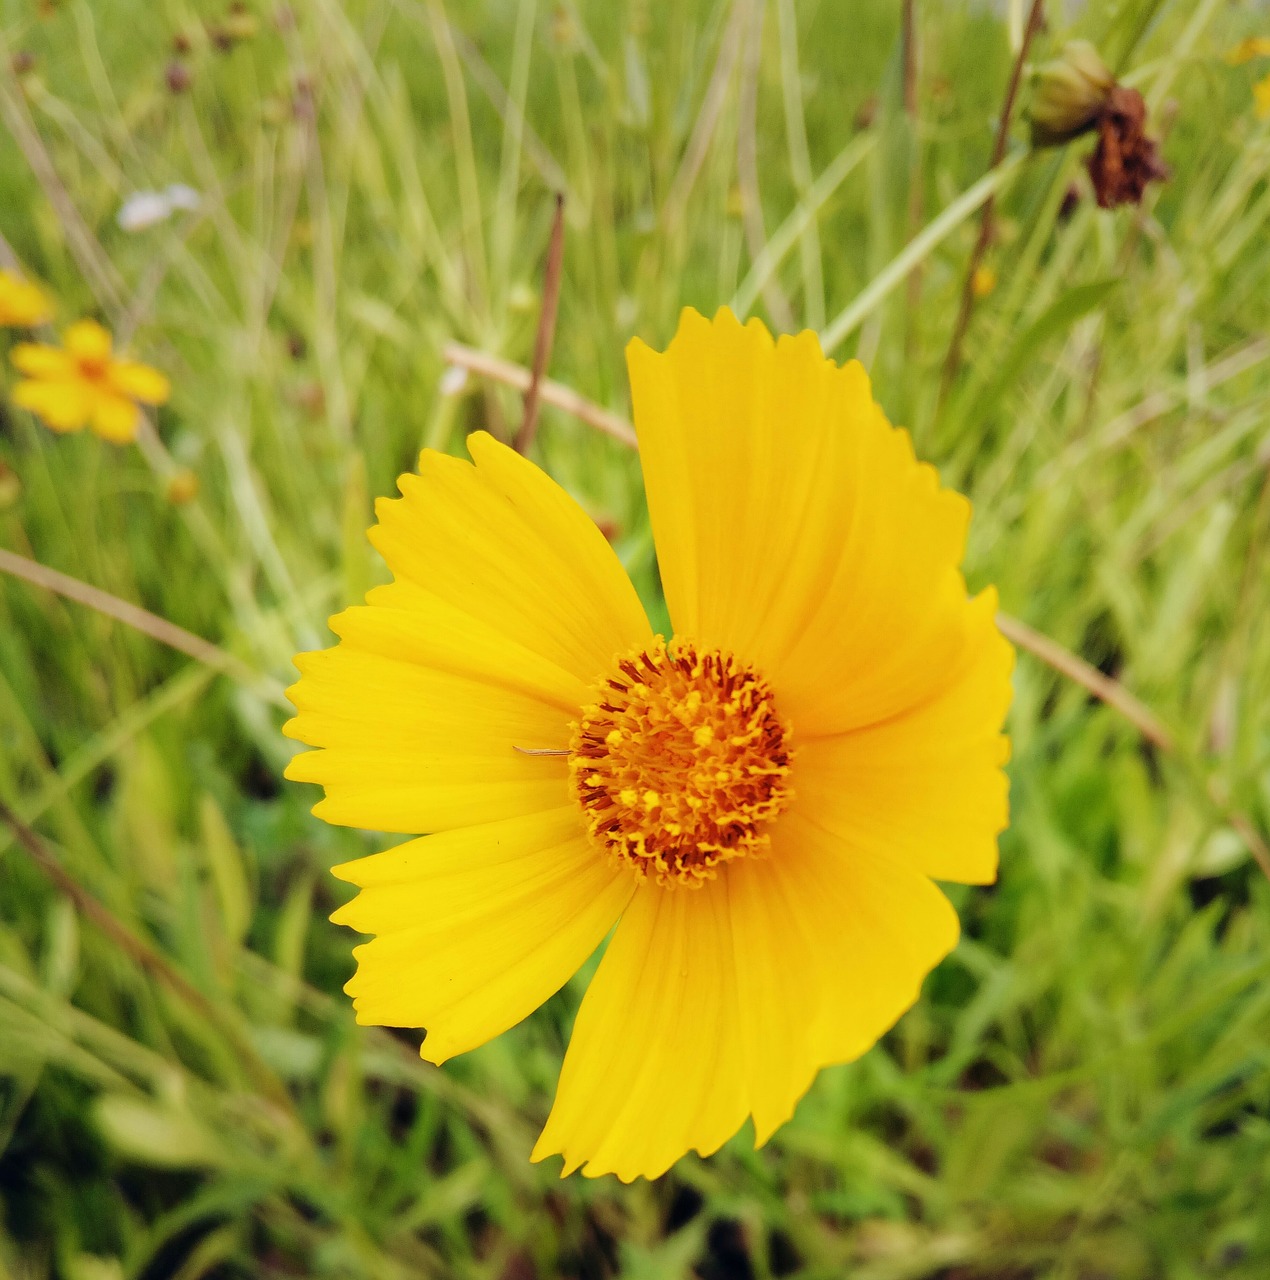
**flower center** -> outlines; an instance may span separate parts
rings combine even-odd
[[[76,362],[82,377],[89,381],[99,381],[104,378],[108,367],[108,360],[100,357],[79,356]]]
[[[591,832],[618,860],[662,884],[696,886],[715,876],[718,863],[749,854],[763,855],[771,843],[765,826],[785,808],[790,798],[788,730],[776,713],[770,687],[754,670],[721,650],[702,650],[682,639],[666,643],[660,636],[647,650],[636,651],[617,661],[615,673],[598,684],[595,699],[573,727],[569,761],[571,782]]]

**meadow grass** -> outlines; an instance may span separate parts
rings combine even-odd
[[[1270,887],[1250,854],[1270,823],[1270,339],[1270,128],[1251,107],[1256,68],[1222,60],[1265,11],[1207,0],[1051,3],[1034,60],[1084,35],[1145,95],[1172,174],[1138,209],[1098,210],[1080,168],[1090,143],[1028,156],[1020,122],[999,180],[992,292],[978,303],[946,398],[940,380],[979,213],[959,197],[983,180],[1024,7],[916,0],[917,76],[907,108],[899,5],[888,0],[679,0],[674,4],[306,0],[236,12],[202,0],[5,0],[0,5],[0,232],[69,318],[96,313],[174,379],[174,398],[136,449],[53,435],[17,410],[0,419],[0,545],[170,620],[229,654],[208,664],[30,582],[0,579],[0,799],[40,833],[62,883],[0,830],[0,1277],[102,1280],[215,1277],[860,1277],[959,1280],[1265,1278],[1270,1258]],[[324,619],[386,575],[364,539],[372,504],[426,445],[459,453],[467,430],[515,431],[521,398],[489,380],[442,381],[446,341],[529,362],[555,190],[566,194],[564,273],[551,376],[619,415],[629,413],[622,348],[633,333],[663,345],[682,306],[750,308],[780,328],[819,328],[840,358],[860,356],[889,415],[977,506],[967,565],[971,587],[997,582],[1004,608],[1134,692],[1166,725],[1170,748],[1026,652],[1010,718],[1013,815],[996,887],[952,890],[965,936],[900,1025],[860,1062],[823,1071],[790,1124],[757,1154],[746,1129],[710,1161],[690,1156],[656,1184],[588,1181],[529,1163],[586,974],[502,1039],[437,1069],[418,1060],[416,1036],[356,1028],[345,996],[353,935],[325,921],[347,892],[327,868],[390,842],[311,819],[313,788],[283,782],[282,697],[294,652],[330,642]],[[664,617],[635,453],[547,405],[533,454],[610,532],[654,618]],[[199,189],[203,208],[129,235],[114,223],[124,197],[175,182]],[[176,34],[192,36],[186,93],[165,84]],[[230,19],[242,36],[219,52],[204,32]]]

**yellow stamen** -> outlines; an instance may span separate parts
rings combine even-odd
[[[666,886],[697,886],[716,875],[717,864],[738,856],[765,854],[770,842],[765,826],[789,804],[789,730],[777,716],[769,686],[753,669],[742,665],[730,654],[675,640],[671,648],[659,637],[652,647],[623,657],[597,688],[596,698],[573,727],[570,763],[572,785],[593,836],[619,861]]]

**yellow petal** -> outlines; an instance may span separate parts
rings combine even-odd
[[[11,395],[12,403],[33,412],[51,429],[62,432],[78,431],[86,425],[91,407],[91,398],[84,386],[74,381],[46,381],[24,380],[17,384]]]
[[[477,618],[410,581],[404,580],[371,589],[365,606],[353,607],[330,619],[331,629],[350,647],[490,683],[543,701],[574,717],[588,695],[588,686],[574,675],[512,640],[497,625]]]
[[[1227,62],[1231,65],[1240,65],[1257,58],[1270,56],[1270,37],[1262,36],[1251,36],[1240,41],[1230,48],[1225,56]]]
[[[379,503],[380,525],[370,533],[399,580],[332,621],[343,642],[333,650],[296,659],[303,677],[290,693],[300,713],[284,731],[322,751],[293,759],[286,776],[325,785],[328,797],[314,811],[333,823],[412,833],[443,830],[556,807],[568,800],[566,760],[524,752],[563,750],[589,684],[619,653],[650,636],[641,606],[613,551],[581,509],[537,468],[486,435],[469,442],[477,465],[426,452],[419,477],[401,477],[402,500]]]
[[[1255,107],[1255,113],[1258,119],[1265,119],[1270,118],[1270,75],[1253,85],[1253,91]]]
[[[52,315],[52,307],[48,298],[39,287],[6,270],[0,270],[0,325],[32,327],[46,323]]]
[[[855,361],[840,369],[823,357],[814,333],[773,341],[757,320],[742,327],[726,309],[711,322],[689,309],[665,355],[636,342],[627,348],[635,415],[662,578],[676,632],[731,650],[762,669],[776,689],[781,708],[801,737],[842,731],[898,713],[937,692],[964,641],[966,593],[958,571],[970,509],[963,497],[939,488],[934,470],[916,462],[906,433],[891,428],[871,396],[867,375]]]
[[[139,410],[131,400],[99,389],[93,398],[91,424],[95,433],[111,443],[122,444],[130,442],[135,438],[140,418]]]
[[[157,370],[140,362],[123,360],[110,362],[107,372],[107,380],[116,392],[123,396],[151,405],[165,404],[170,395],[170,383],[167,377]]]
[[[634,876],[614,869],[585,836],[576,807],[424,837],[392,850],[335,868],[335,874],[362,887],[358,896],[331,919],[378,937],[355,949],[359,970],[345,987],[354,1000],[359,1023],[428,1028],[421,1055],[434,1063],[475,1047],[516,1024],[557,991],[603,940],[635,890]]]
[[[738,1129],[746,1114],[745,1072],[737,1034],[735,981],[726,895],[712,890],[667,890],[645,881],[622,918],[580,1007],[565,1060],[553,1109],[531,1158],[536,1161],[557,1153],[564,1154],[566,1175],[584,1163],[586,1176],[615,1172],[623,1181],[658,1176],[691,1148],[710,1155]]]
[[[292,780],[322,783],[328,793],[313,812],[334,824],[405,833],[440,831],[554,808],[569,802],[566,761],[561,757],[527,755],[517,749],[567,748],[570,714],[543,700],[510,690],[493,679],[462,676],[344,644],[295,659],[303,678],[287,692],[299,714],[284,726],[284,733],[321,750],[294,757],[285,773]]]
[[[729,865],[728,892],[733,930],[740,1032],[750,1076],[751,1106],[759,1145],[788,1117],[817,1071],[826,1064],[850,1061],[867,1052],[917,999],[925,976],[956,946],[960,926],[950,903],[929,879],[884,852],[859,853],[792,811],[776,824],[770,858],[746,859]]]
[[[420,460],[420,475],[404,475],[399,483],[403,498],[378,502],[379,525],[369,535],[397,577],[418,584],[439,599],[497,630],[519,645],[588,684],[606,671],[616,655],[652,638],[640,602],[610,545],[582,509],[537,467],[483,432],[469,436],[468,446],[476,465],[426,450]]]
[[[72,357],[60,348],[45,344],[21,343],[13,348],[10,358],[14,366],[21,372],[29,377],[39,379],[68,379],[77,376],[77,367]]]
[[[63,336],[63,340],[67,350],[78,360],[93,362],[105,362],[110,356],[112,348],[112,340],[109,331],[94,320],[84,319],[74,323],[67,328]]]
[[[771,857],[731,862],[719,879],[697,891],[642,886],[620,923],[579,1011],[551,1115],[532,1157],[564,1154],[566,1173],[582,1165],[588,1177],[613,1171],[621,1180],[658,1176],[691,1148],[709,1155],[753,1114],[759,1143],[788,1117],[820,1066],[860,1056],[916,1000],[925,974],[956,944],[958,921],[947,901],[929,880],[890,858],[853,858],[835,839],[791,815],[777,824]]]
[[[984,884],[996,879],[997,837],[1008,822],[1008,782],[1002,768],[1008,756],[1008,743],[1000,731],[1010,700],[1013,651],[995,627],[996,592],[987,590],[971,606],[979,623],[977,645],[960,673],[952,672],[949,687],[936,698],[895,718],[850,733],[803,743],[797,755],[793,780],[798,812],[838,836],[862,857],[876,851],[901,857],[932,879]]]

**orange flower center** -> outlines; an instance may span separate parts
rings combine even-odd
[[[79,356],[76,361],[81,376],[87,381],[99,381],[104,379],[108,370],[109,362],[108,358]]]
[[[571,782],[592,834],[621,862],[662,884],[696,886],[715,876],[718,864],[734,857],[766,853],[771,840],[765,827],[789,804],[789,732],[777,715],[769,685],[752,669],[721,650],[700,650],[688,641],[673,640],[670,647],[659,637],[652,646],[619,659],[615,673],[598,684],[596,698],[573,727],[569,762]]]

